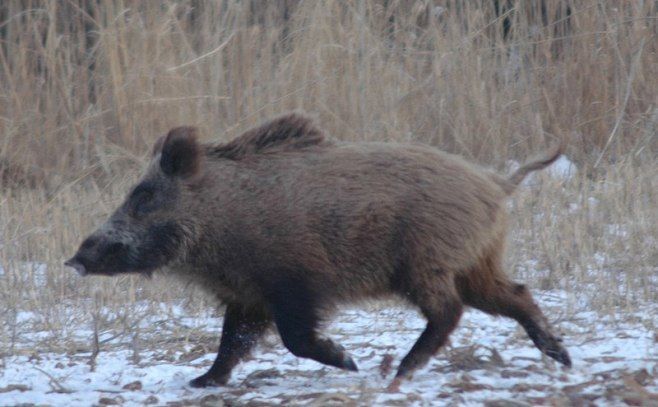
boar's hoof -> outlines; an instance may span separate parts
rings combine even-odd
[[[342,363],[342,367],[347,370],[357,372],[358,368],[356,364],[350,356],[344,354],[344,358]]]
[[[571,367],[572,363],[568,352],[561,344],[562,340],[553,336],[550,334],[545,333],[542,335],[537,335],[533,340],[539,349],[548,356],[567,367]]]
[[[216,387],[220,386],[225,385],[229,377],[213,377],[209,375],[205,374],[190,381],[189,385],[194,388]]]
[[[569,368],[572,366],[572,363],[568,352],[562,347],[558,345],[554,347],[546,350],[546,354],[550,357],[559,362],[565,366]]]

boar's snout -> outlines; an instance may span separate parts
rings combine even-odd
[[[73,268],[80,276],[85,276],[87,273],[86,267],[75,257],[74,257],[64,262],[65,266]]]
[[[124,243],[111,241],[106,239],[95,236],[89,236],[82,244],[75,255],[64,263],[64,265],[72,268],[82,276],[89,274],[113,274],[117,271],[107,267],[116,262],[116,259],[127,254],[128,248]]]

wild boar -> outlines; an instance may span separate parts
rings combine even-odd
[[[572,361],[525,286],[511,281],[502,268],[506,230],[505,201],[528,173],[546,167],[561,155],[562,145],[528,163],[506,178],[471,164],[458,157],[424,145],[369,142],[356,143],[332,141],[309,118],[299,113],[291,113],[271,120],[225,144],[199,143],[195,127],[176,127],[156,142],[149,167],[124,202],[98,230],[85,239],[75,256],[65,263],[84,275],[149,274],[158,268],[204,287],[226,305],[222,335],[217,357],[209,371],[189,383],[195,387],[226,384],[235,365],[249,352],[270,325],[275,325],[284,345],[294,355],[355,372],[358,367],[342,346],[318,334],[319,324],[335,306],[366,298],[398,297],[417,307],[428,321],[425,329],[398,367],[395,384],[426,363],[447,340],[467,305],[488,313],[513,318],[521,324],[538,349],[568,367]]]

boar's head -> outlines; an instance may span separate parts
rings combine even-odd
[[[203,154],[202,148],[197,142],[195,129],[191,127],[177,127],[159,139],[154,148],[152,161],[141,180],[134,186],[121,206],[111,215],[107,221],[83,241],[76,254],[64,263],[82,275],[91,274],[111,275],[130,272],[148,274],[185,254],[186,249],[194,238],[195,228],[193,218],[189,216],[190,206],[194,201],[193,196],[201,175],[201,169]]]

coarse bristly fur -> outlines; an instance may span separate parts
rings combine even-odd
[[[83,274],[149,273],[163,267],[180,278],[199,284],[227,305],[218,357],[208,372],[190,383],[197,387],[226,383],[232,370],[271,325],[275,325],[285,346],[295,355],[348,370],[357,370],[356,364],[341,346],[317,334],[320,322],[337,303],[394,295],[418,307],[427,320],[427,327],[399,367],[393,386],[425,363],[446,342],[466,306],[518,320],[540,351],[568,366],[572,362],[525,286],[511,281],[502,269],[506,226],[505,200],[528,173],[546,167],[561,154],[562,145],[523,166],[507,179],[454,156],[424,145],[332,142],[304,114],[292,113],[265,123],[224,144],[199,144],[194,127],[177,127],[156,143],[150,167],[124,203],[99,230],[86,239],[77,254],[67,263]]]

